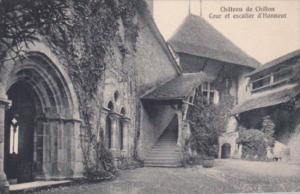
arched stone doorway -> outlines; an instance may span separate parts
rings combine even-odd
[[[45,55],[41,53],[33,52],[27,55],[25,59],[16,63],[5,66],[5,71],[2,69],[0,73],[2,77],[0,84],[1,90],[7,92],[0,94],[0,96],[6,95],[12,104],[11,108],[7,109],[3,115],[0,114],[0,119],[4,126],[0,123],[1,130],[5,131],[5,137],[4,148],[1,148],[0,152],[3,152],[5,166],[0,169],[0,173],[6,172],[8,179],[15,179],[19,182],[24,182],[36,179],[54,179],[81,176],[82,170],[82,162],[80,142],[80,123],[77,99],[71,81],[65,73],[63,69],[55,64]],[[18,120],[18,133],[15,134],[16,139],[10,137],[11,131],[11,124],[13,119]],[[18,153],[10,153],[10,141],[18,143]],[[9,165],[12,161],[19,163],[13,168]],[[3,100],[2,104],[6,103]]]
[[[228,143],[224,143],[221,148],[221,157],[222,159],[226,159],[231,157],[231,145]]]

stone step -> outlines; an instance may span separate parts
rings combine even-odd
[[[177,157],[147,157],[145,161],[146,162],[172,162],[170,163],[174,162],[178,162],[179,160],[179,158]]]
[[[147,167],[164,167],[177,168],[181,166],[181,164],[179,163],[144,163],[144,166]]]
[[[149,152],[153,151],[157,152],[158,151],[166,151],[169,152],[167,151],[173,152],[171,151],[178,152],[179,152],[179,149],[178,148],[170,147],[153,147],[151,151]]]
[[[177,145],[177,141],[159,141],[154,144],[154,145],[165,144],[167,144],[176,146]]]
[[[166,131],[159,139],[156,144],[152,147],[152,149],[147,155],[144,162],[144,166],[153,167],[180,167],[181,165],[179,161],[180,159],[180,150],[178,146],[177,145],[177,138],[178,140],[177,134],[172,131]]]
[[[174,161],[176,160],[171,161],[165,160],[158,161],[160,160],[148,160],[144,161],[144,164],[158,164],[167,165],[168,164],[173,165],[180,164],[180,163],[178,160]]]
[[[180,153],[178,152],[150,152],[147,154],[147,158],[149,155],[149,157],[154,156],[177,156],[175,157],[180,156]]]
[[[156,146],[158,145],[154,146],[153,145],[152,149],[158,149],[171,150],[171,149],[174,150],[179,150],[179,148],[175,146],[166,145],[160,146]]]
[[[149,153],[146,157],[146,158],[150,158],[152,157],[157,158],[159,157],[164,158],[176,158],[180,157],[180,154],[178,153],[158,153],[160,154],[154,153]]]
[[[154,147],[157,146],[155,147],[162,146],[166,146],[175,147],[173,148],[179,147],[174,143],[158,143],[153,146]]]
[[[177,141],[173,140],[161,140],[157,142],[156,143],[156,144],[161,143],[166,143],[177,144]]]
[[[158,149],[156,148],[161,149],[177,149],[179,148],[173,145],[156,145],[151,148],[153,149]]]
[[[177,142],[177,139],[171,139],[173,140],[169,139],[161,139],[160,141],[159,139],[157,143],[162,142]]]
[[[159,145],[157,146],[164,145],[177,146],[177,142],[159,142],[154,145],[155,146],[156,146]]]
[[[154,148],[156,149],[152,149],[149,153],[154,153],[152,154],[157,153],[177,153],[181,152],[177,149],[164,149]]]

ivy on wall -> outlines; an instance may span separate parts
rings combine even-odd
[[[117,44],[124,58],[126,53],[130,53],[130,48],[134,52],[138,34],[138,28],[136,20],[136,12],[139,6],[146,5],[137,0],[70,0],[69,19],[67,25],[61,26],[56,29],[55,33],[43,34],[52,49],[65,63],[76,90],[77,96],[79,100],[79,107],[82,120],[82,145],[84,164],[86,175],[94,179],[104,176],[105,177],[114,176],[115,170],[111,153],[104,147],[103,137],[99,139],[100,129],[100,124],[96,121],[100,121],[101,103],[101,90],[100,86],[106,66],[109,65],[106,59],[109,56],[114,56],[113,47]],[[121,20],[124,27],[125,40],[121,39],[118,34]],[[107,172],[111,173],[108,176]]]
[[[218,137],[221,131],[218,127],[218,119],[216,110],[213,105],[209,105],[203,104],[203,97],[201,89],[197,89],[194,100],[194,104],[188,113],[188,119],[190,124],[191,134],[189,141],[190,147],[193,150],[199,155],[205,157],[207,156],[214,157],[217,155],[217,151]]]

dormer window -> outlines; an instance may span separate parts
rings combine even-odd
[[[274,82],[276,82],[288,79],[292,72],[292,68],[288,67],[284,67],[277,69],[273,74],[274,78]]]
[[[255,78],[252,77],[250,81],[251,89],[252,92],[256,92],[256,91],[271,87],[279,85],[289,80],[290,76],[292,73],[292,66],[286,66],[278,68],[267,74],[262,75]]]
[[[268,76],[261,77],[257,79],[252,81],[252,90],[256,90],[264,87],[270,85],[271,81],[271,75],[266,75]]]

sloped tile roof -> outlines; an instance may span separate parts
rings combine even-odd
[[[294,86],[296,87],[287,88],[280,91],[273,92],[266,95],[250,99],[239,105],[235,106],[231,112],[232,114],[236,114],[253,110],[261,108],[268,107],[285,103],[289,101],[293,98],[300,94],[300,90],[299,86]]]
[[[300,49],[296,50],[280,57],[273,60],[259,67],[247,75],[247,76],[251,76],[258,73],[271,68],[286,61],[295,57],[300,56]]]
[[[146,93],[145,95],[141,97],[141,99],[146,100],[179,100],[183,99],[189,95],[194,88],[198,87],[202,83],[207,81],[211,81],[212,79],[203,72],[199,72],[197,73],[185,73],[171,80],[160,86],[159,86],[150,92]]]
[[[218,31],[201,17],[193,15],[188,15],[184,21],[175,34],[171,38],[168,42],[173,48],[177,52],[181,53],[185,53],[197,56],[209,58],[225,62],[248,67],[253,68],[260,66],[259,62],[245,53],[222,34]]]

